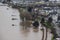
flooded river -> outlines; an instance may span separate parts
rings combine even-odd
[[[41,27],[41,24],[37,30],[36,28],[36,32],[33,28],[34,27],[30,27],[20,26],[20,23],[21,21],[19,17],[19,13],[17,9],[12,9],[11,7],[5,6],[0,6],[0,40],[41,40],[42,38],[42,34],[43,36],[41,29],[40,31]],[[51,36],[52,36],[48,31],[48,40],[51,40]],[[1,5],[1,4],[0,3],[0,5]]]

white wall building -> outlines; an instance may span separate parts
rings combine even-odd
[[[48,0],[51,1],[60,1],[60,0]]]

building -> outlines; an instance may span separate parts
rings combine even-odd
[[[51,1],[60,1],[60,0],[48,0]]]

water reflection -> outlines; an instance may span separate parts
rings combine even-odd
[[[20,23],[21,26],[31,27],[32,22],[30,21],[23,21],[21,22]]]
[[[41,32],[39,27],[35,27],[31,24],[33,23],[21,22],[20,23],[20,33],[23,38],[23,40],[41,40],[42,36],[38,36],[41,35],[42,35],[42,30]],[[29,25],[28,26],[28,24],[29,24]]]
[[[28,22],[20,22],[20,26],[22,26],[21,29],[22,32],[23,30],[24,34],[30,32],[32,30],[34,32],[38,32],[39,30],[39,28],[37,27],[32,26],[32,23],[27,21]]]
[[[38,32],[39,30],[39,28],[33,27],[33,32]]]
[[[25,26],[21,26],[20,29],[20,31],[23,37],[28,37],[30,31],[29,27]]]

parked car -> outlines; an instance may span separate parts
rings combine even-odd
[[[56,38],[55,40],[60,40],[60,38]]]

